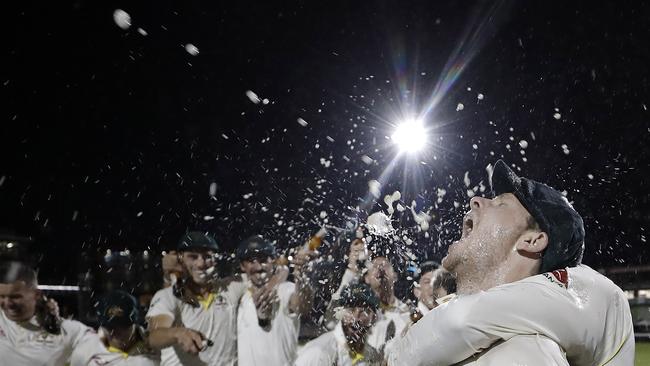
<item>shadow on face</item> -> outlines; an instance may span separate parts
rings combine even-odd
[[[364,278],[365,282],[376,292],[379,293],[387,291],[392,291],[397,278],[397,277],[390,261],[384,257],[375,257],[372,261]]]
[[[124,351],[128,350],[136,341],[136,337],[137,333],[135,324],[130,324],[132,325],[115,326],[105,329],[110,345]]]
[[[341,320],[344,331],[349,340],[353,342],[358,342],[364,338],[376,321],[377,314],[373,309],[364,307],[355,307],[346,309],[344,314]]]
[[[216,265],[215,254],[212,250],[205,250],[203,251],[186,251],[181,254],[181,262],[187,272],[195,283],[201,285],[209,282],[216,270],[215,265]]]
[[[241,270],[247,275],[252,284],[256,287],[261,287],[269,280],[273,272],[273,260],[270,256],[263,255],[243,259],[240,264]]]

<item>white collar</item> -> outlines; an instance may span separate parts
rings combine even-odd
[[[422,301],[418,301],[417,305],[417,309],[419,310],[422,315],[426,315],[429,311],[431,311]]]

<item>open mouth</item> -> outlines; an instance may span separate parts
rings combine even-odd
[[[474,225],[474,221],[471,216],[469,212],[468,214],[466,214],[463,220],[463,223],[462,238],[464,238],[470,235],[473,230]]]

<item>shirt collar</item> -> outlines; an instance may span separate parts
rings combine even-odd
[[[436,303],[439,305],[441,305],[450,301],[454,299],[457,295],[454,293],[452,293],[437,299],[436,298]]]
[[[426,315],[430,310],[423,302],[419,301],[418,300],[417,309],[419,310],[422,315]]]

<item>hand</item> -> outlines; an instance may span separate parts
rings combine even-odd
[[[305,265],[310,261],[317,257],[320,254],[316,251],[310,250],[307,248],[302,248],[296,252],[292,259],[291,263],[293,264],[294,268],[294,274],[301,274]]]
[[[204,347],[203,342],[205,338],[200,332],[191,329],[185,328],[176,328],[175,336],[176,342],[181,348],[184,352],[189,353],[195,355],[199,353]]]
[[[359,268],[358,267],[358,262],[365,253],[365,243],[360,239],[356,239],[351,243],[348,258],[348,268],[354,272],[358,272]]]
[[[264,286],[260,287],[253,290],[252,296],[257,312],[259,319],[268,319],[272,316],[273,304],[277,299],[277,292],[275,287],[271,285],[270,287],[268,283]]]
[[[178,253],[175,251],[170,251],[163,256],[162,261],[162,266],[163,272],[165,279],[170,280],[170,275],[174,274],[183,273],[183,268],[181,264],[178,259]]]
[[[58,319],[60,316],[58,304],[54,299],[50,298],[45,298],[46,302],[46,311],[54,317]]]

